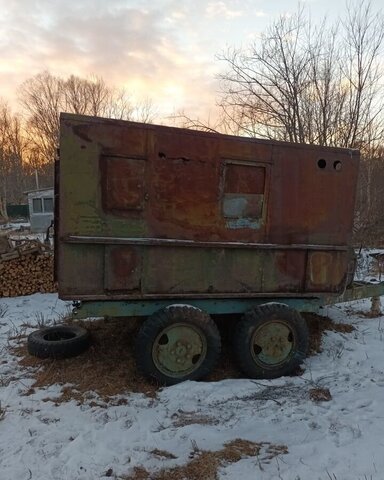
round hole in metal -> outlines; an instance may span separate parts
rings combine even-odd
[[[319,159],[317,163],[319,168],[322,169],[324,169],[326,166],[326,160],[324,159]]]
[[[335,161],[333,165],[334,169],[337,171],[341,171],[342,167],[342,165],[341,161]]]
[[[168,336],[165,334],[163,334],[158,341],[159,345],[166,345],[169,341]]]
[[[193,365],[195,365],[199,360],[201,356],[200,354],[197,354],[193,356],[191,360]]]

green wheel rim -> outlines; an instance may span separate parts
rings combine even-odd
[[[294,343],[294,336],[291,328],[285,323],[281,321],[271,321],[257,328],[252,336],[251,345],[252,356],[257,363],[261,363],[270,366],[276,366],[285,362],[289,357],[293,349]]]
[[[197,327],[184,323],[174,323],[161,331],[154,341],[152,351],[152,358],[155,365],[160,372],[168,376],[175,377],[183,377],[192,373],[198,369],[206,357],[207,347],[206,337]]]

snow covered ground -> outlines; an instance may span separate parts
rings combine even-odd
[[[271,381],[254,381],[243,379],[229,379],[216,382],[188,382],[161,390],[154,399],[140,394],[121,394],[127,402],[108,404],[89,402],[79,405],[76,401],[54,402],[62,387],[55,385],[28,392],[33,382],[30,371],[20,365],[10,350],[20,332],[30,332],[26,324],[33,324],[39,319],[58,319],[69,307],[54,294],[37,295],[0,300],[0,480],[84,480],[129,478],[135,467],[143,466],[150,472],[187,463],[200,451],[222,449],[225,443],[235,439],[241,439],[287,446],[288,452],[268,458],[268,444],[264,443],[258,455],[221,465],[217,478],[229,480],[273,480],[357,480],[384,479],[384,317],[370,319],[360,313],[369,309],[369,301],[361,301],[328,308],[323,312],[337,322],[353,324],[356,328],[352,333],[327,332],[323,339],[323,352],[307,359],[302,376],[281,378]],[[309,390],[320,387],[331,391],[331,401],[311,401]]]

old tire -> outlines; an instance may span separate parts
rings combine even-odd
[[[86,350],[89,346],[90,342],[89,332],[85,329],[79,326],[73,325],[63,325],[44,328],[32,332],[28,337],[27,343],[28,351],[30,354],[40,358],[69,358],[80,354]]]
[[[234,340],[234,353],[240,368],[250,378],[270,379],[290,374],[294,372],[306,356],[309,340],[308,328],[305,321],[297,311],[282,304],[264,304],[253,309],[246,313],[238,325]]]
[[[189,306],[171,306],[164,309],[157,311],[144,322],[138,333],[135,348],[135,355],[138,370],[145,376],[156,381],[162,385],[172,385],[187,380],[197,380],[204,377],[211,372],[218,359],[221,349],[221,343],[220,334],[215,323],[208,314],[197,308]]]

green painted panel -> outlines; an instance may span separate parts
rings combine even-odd
[[[123,317],[146,316],[170,305],[190,305],[201,309],[211,314],[235,314],[242,313],[249,310],[255,306],[271,302],[271,299],[265,298],[257,298],[253,299],[184,299],[150,300],[124,301],[93,301],[82,302],[80,306],[76,307],[74,311],[76,318],[101,317]],[[317,312],[322,305],[321,300],[314,298],[274,298],[273,302],[287,305],[302,312]]]
[[[60,267],[61,280],[60,285],[61,293],[65,295],[72,295],[75,297],[80,292],[86,295],[98,293],[104,289],[104,245],[76,245],[62,244],[62,258],[66,261],[60,261]]]
[[[194,248],[176,247],[146,247],[145,254],[143,258],[144,265],[142,283],[143,293],[200,293],[233,292],[243,293],[261,291],[262,280],[261,267],[263,252],[249,249]]]
[[[65,162],[60,162],[60,231],[69,232],[74,235],[101,235],[142,236],[146,234],[145,220],[141,218],[130,218],[129,220],[103,212],[102,204],[102,182],[104,181],[100,164],[100,159],[108,147],[101,144],[96,131],[89,130],[89,135],[86,139],[76,132],[76,122],[72,122],[69,126],[64,123],[61,132],[60,157],[65,158]],[[79,122],[78,127],[82,126],[85,122]],[[127,156],[132,152],[126,151]]]

